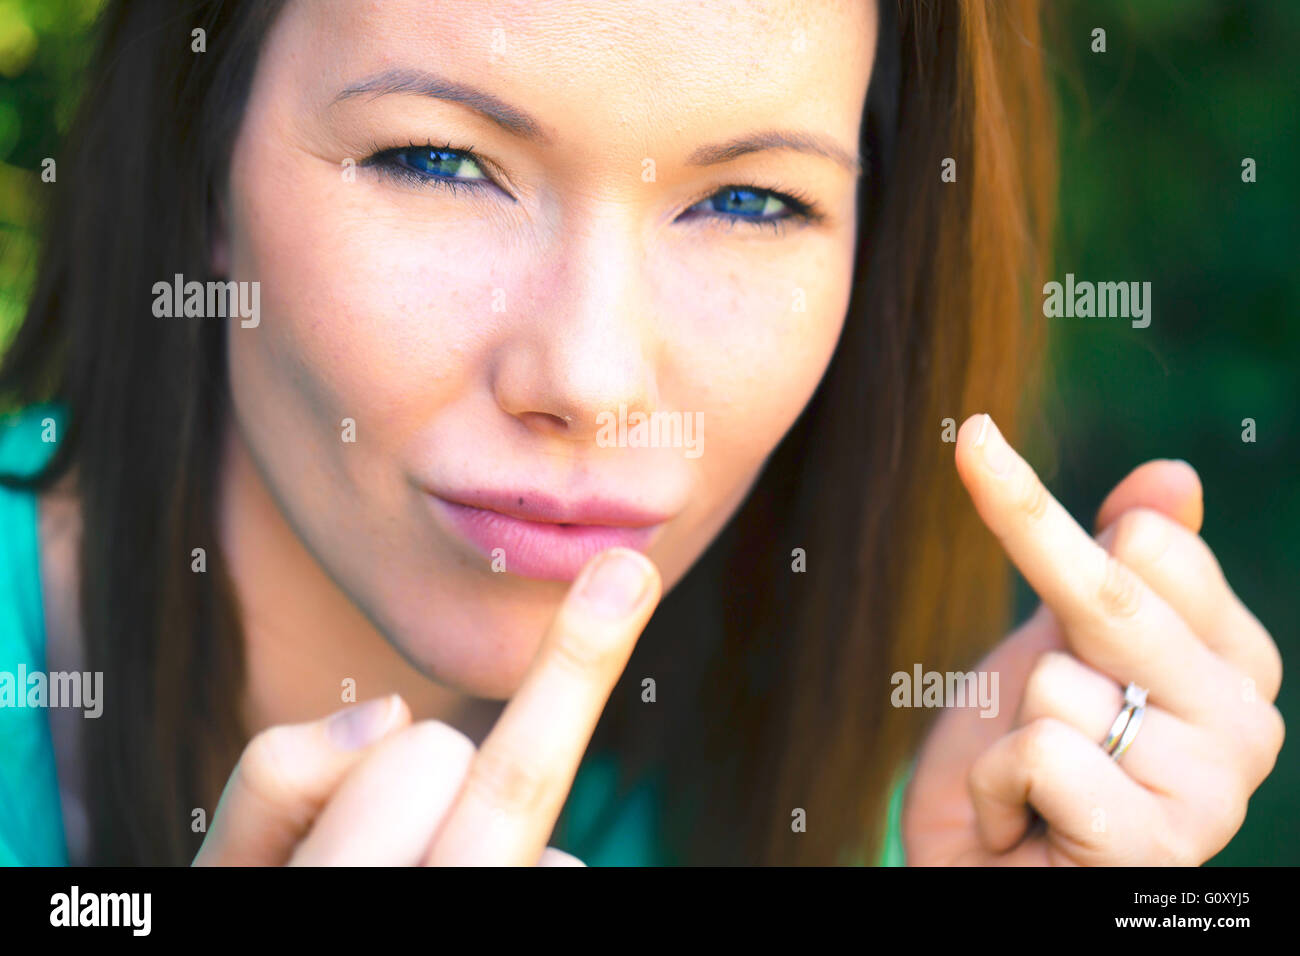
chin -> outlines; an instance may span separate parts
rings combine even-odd
[[[481,698],[506,700],[518,690],[566,593],[567,585],[502,576],[479,583],[432,589],[433,599],[405,605],[391,627],[380,628],[390,644],[426,677],[451,690]]]

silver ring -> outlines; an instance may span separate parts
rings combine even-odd
[[[1121,737],[1130,720],[1133,709],[1127,705],[1122,708],[1112,724],[1109,733],[1101,745],[1103,750],[1108,754],[1112,753]]]
[[[1139,730],[1145,711],[1145,706],[1138,706],[1133,711],[1117,747],[1110,755],[1112,760],[1117,760],[1126,751]]]
[[[1106,738],[1101,745],[1103,749],[1113,760],[1117,760],[1129,746],[1139,730],[1144,715],[1148,691],[1132,682],[1125,689],[1123,707],[1113,722]]]

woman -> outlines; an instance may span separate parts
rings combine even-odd
[[[0,393],[22,411],[4,439],[8,471],[6,551],[19,610],[0,632],[12,670],[103,674],[102,717],[59,708],[8,709],[0,845],[17,862],[246,863],[900,862],[1202,863],[1226,844],[1281,746],[1277,649],[1231,592],[1199,537],[1200,483],[1184,464],[1149,462],[1103,504],[1095,541],[1075,524],[1007,444],[1040,338],[1032,317],[1052,220],[1051,116],[1032,4],[755,3],[751,5],[209,2],[188,18],[161,0],[110,5],[99,63],[58,171],[46,247],[28,315],[0,370]],[[909,674],[965,672],[994,643],[975,671],[994,694],[982,711],[900,688]],[[1007,586],[1003,550],[1045,600],[1035,617],[999,644]]]

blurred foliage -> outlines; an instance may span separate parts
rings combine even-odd
[[[90,31],[105,0],[0,0],[0,343],[7,342],[21,316],[33,276],[37,246],[35,228],[38,211],[35,200],[41,187],[52,188],[39,179],[43,159],[56,156],[57,146],[72,119],[90,51]]]
[[[1205,487],[1204,533],[1237,593],[1272,633],[1290,662],[1300,650],[1295,617],[1300,561],[1300,405],[1297,401],[1297,360],[1300,356],[1300,283],[1296,280],[1300,94],[1294,56],[1300,45],[1300,3],[1211,0],[1075,0],[1050,4],[1049,59],[1060,95],[1062,146],[1061,216],[1054,279],[1152,282],[1152,325],[1136,330],[1124,319],[1050,319],[1053,350],[1032,458],[1057,496],[1087,525],[1106,492],[1139,462],[1156,457],[1184,458],[1198,469]],[[89,30],[103,0],[0,0],[0,342],[8,341],[32,277],[35,219],[40,167],[67,127],[87,62]],[[1255,796],[1244,829],[1214,864],[1300,864],[1300,821],[1291,796],[1300,789],[1300,768],[1288,743],[1274,773]],[[1292,679],[1278,703],[1292,727],[1300,720],[1300,684]],[[1247,156],[1257,161],[1257,182],[1242,183],[1241,162]],[[1107,52],[1092,53],[1092,30],[1106,29]],[[1246,417],[1256,420],[1257,442],[1240,440]],[[1026,614],[1035,600],[1021,582],[1021,609]]]

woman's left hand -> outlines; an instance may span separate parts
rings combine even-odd
[[[1251,795],[1271,771],[1284,739],[1284,723],[1274,704],[1281,680],[1281,657],[1270,635],[1230,589],[1213,554],[1199,535],[1201,484],[1188,465],[1149,461],[1114,488],[1098,515],[1099,535],[1092,539],[1048,492],[1032,469],[1006,442],[987,415],[966,420],[958,435],[955,463],[978,511],[1044,604],[975,668],[999,674],[1000,705],[996,717],[982,717],[978,708],[950,708],[942,714],[925,742],[904,804],[903,835],[909,865],[1199,865],[1222,850],[1240,827]],[[1100,746],[1123,706],[1124,687],[1131,681],[1150,692],[1143,720],[1128,749],[1115,761]]]

